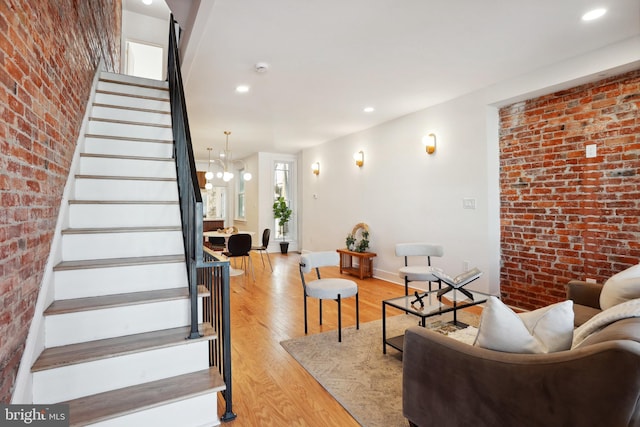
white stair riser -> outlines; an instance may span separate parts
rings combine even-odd
[[[117,200],[140,201],[157,201],[178,200],[178,191],[176,181],[160,181],[99,179],[84,178],[75,180],[75,198],[79,200],[103,200],[112,201]]]
[[[143,156],[165,158],[172,158],[173,154],[173,143],[146,142],[133,140],[129,141],[125,140],[94,138],[88,136],[85,140],[85,152],[93,154],[127,155],[132,156]]]
[[[134,125],[130,124],[95,121],[90,121],[88,126],[87,133],[94,135],[105,135],[132,138],[137,138],[152,139],[166,141],[171,141],[173,137],[172,129],[164,127],[141,125]]]
[[[167,178],[176,178],[176,168],[174,160],[150,160],[128,159],[101,157],[88,157],[84,156],[80,158],[80,164],[79,173],[85,175],[113,176]]]
[[[166,113],[160,113],[145,111],[140,111],[129,109],[104,107],[98,106],[93,106],[91,112],[91,118],[100,118],[114,120],[129,121],[153,124],[171,125],[171,115]]]
[[[208,368],[208,341],[198,341],[190,343],[108,358],[41,371],[35,372],[33,376],[34,386],[34,403],[51,403],[73,399],[84,396],[103,392],[202,370]]]
[[[168,90],[158,88],[158,89],[134,85],[114,83],[101,80],[98,84],[97,91],[114,92],[121,93],[127,95],[134,96],[158,98],[169,100],[169,94]]]
[[[100,76],[100,80],[113,80],[119,82],[125,83],[142,84],[146,86],[150,86],[158,88],[168,88],[168,82],[164,80],[158,80],[138,77],[124,74],[120,74],[103,71]]]
[[[146,226],[181,226],[180,208],[178,204],[72,204],[69,207],[69,227],[74,228],[100,228],[123,227]]]
[[[209,393],[192,397],[188,399],[184,399],[164,405],[137,412],[102,422],[91,424],[92,427],[120,427],[143,426],[166,427],[184,426],[203,427],[208,427],[221,425],[217,412],[217,392],[209,392]]]
[[[54,271],[55,293],[55,299],[59,300],[90,297],[125,293],[177,288],[182,287],[186,288],[188,281],[184,263],[167,263],[163,264],[151,264],[93,269],[85,269]]]
[[[66,234],[62,235],[62,257],[63,261],[131,257],[169,255],[180,253],[184,247],[182,232],[178,231],[136,232]]]
[[[120,336],[186,326],[190,324],[190,300],[186,298],[174,300],[101,309],[52,315],[46,315],[45,320],[46,335],[45,340],[45,347],[51,347]],[[198,301],[199,313],[201,310],[201,297]],[[201,314],[199,314],[199,321],[201,321]]]
[[[94,103],[112,105],[126,107],[130,107],[154,110],[169,112],[170,110],[170,103],[162,100],[138,98],[120,95],[103,93],[98,91],[95,96]]]

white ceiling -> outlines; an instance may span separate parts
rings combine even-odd
[[[640,0],[321,0],[201,0],[200,14],[193,25],[183,72],[191,131],[197,158],[206,159],[206,147],[223,148],[225,130],[231,131],[230,145],[236,159],[258,151],[294,153],[304,148],[343,136],[442,102],[620,42],[640,35]],[[581,14],[597,6],[608,7],[607,15],[597,21],[581,22]],[[259,62],[270,64],[267,72],[259,75],[253,67]],[[235,93],[238,84],[250,85],[250,91],[245,94]],[[363,112],[364,106],[374,106],[375,112],[367,114]],[[175,11],[178,18],[187,12]]]

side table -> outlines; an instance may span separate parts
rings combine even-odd
[[[368,252],[357,252],[346,249],[337,249],[337,251],[340,255],[340,273],[348,273],[357,276],[361,279],[367,278],[373,276],[373,258],[376,257],[376,253]],[[353,258],[357,258],[358,266],[354,266],[353,262]]]

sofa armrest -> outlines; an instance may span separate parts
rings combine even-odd
[[[568,425],[585,427],[598,426],[640,426],[640,411],[637,407],[640,391],[640,343],[629,341],[613,341],[551,354],[515,354],[498,352],[468,345],[421,327],[411,327],[406,331],[403,358],[403,415],[419,427],[453,425],[496,426],[521,426]]]
[[[578,280],[572,280],[568,282],[568,299],[572,300],[576,304],[582,305],[598,309],[600,309],[600,304],[599,300],[603,285],[599,283],[595,283]]]

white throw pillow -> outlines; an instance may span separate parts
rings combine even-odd
[[[640,263],[614,275],[605,282],[600,295],[600,309],[605,310],[619,304],[634,299],[640,298]]]
[[[548,353],[570,349],[573,336],[574,319],[573,302],[569,300],[528,312],[517,314],[496,297],[490,297],[487,302],[482,312],[478,334],[473,345],[493,350],[514,353]]]

